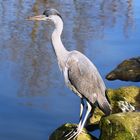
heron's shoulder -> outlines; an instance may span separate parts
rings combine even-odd
[[[77,56],[81,57],[85,55],[80,52],[76,50],[74,50],[70,52],[69,55],[70,56],[76,56],[77,58]]]
[[[76,62],[80,61],[81,62],[90,61],[85,55],[78,51],[74,50],[75,51],[71,51],[68,56],[68,60],[72,61],[76,61]]]
[[[78,51],[74,50],[75,51],[71,51],[68,56],[67,63],[71,64],[76,63],[80,64],[78,65],[83,65],[85,68],[85,66],[92,67],[96,67],[94,65],[85,55]]]

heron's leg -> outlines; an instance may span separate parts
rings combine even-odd
[[[81,98],[80,109],[80,116],[79,120],[78,127],[77,127],[67,134],[66,133],[65,137],[70,136],[75,132],[77,132],[77,130],[81,127],[82,121],[83,112],[84,108],[84,100],[85,99]]]
[[[88,117],[90,113],[92,108],[89,102],[87,100],[87,111],[82,123],[79,129],[78,128],[79,134],[81,132],[85,124]]]
[[[70,140],[75,138],[81,133],[83,128],[90,113],[92,108],[89,102],[87,100],[87,112],[86,113],[83,121],[81,125],[80,123],[80,127],[79,125],[78,128],[76,132],[75,132],[71,135],[70,136],[67,140]]]
[[[82,119],[84,107],[84,102],[83,98],[81,98],[80,111],[80,116],[78,125],[78,129],[80,127],[82,123]]]

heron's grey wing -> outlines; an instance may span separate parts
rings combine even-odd
[[[96,68],[86,57],[79,53],[77,53],[70,56],[67,62],[68,72],[68,78],[70,82],[77,90],[80,94],[86,98],[92,103],[93,103],[93,96],[98,93],[99,94],[104,94],[105,90],[105,87],[103,82]]]
[[[84,97],[90,102],[93,103],[97,100],[102,109],[104,105],[104,101],[106,105],[108,103],[105,97],[105,91],[106,89],[103,81],[95,66],[90,62],[90,60],[80,53],[76,53],[78,54],[75,54],[70,57],[69,58],[67,62],[68,72],[68,79],[73,87],[77,90],[77,92],[81,94]],[[99,96],[101,96],[99,100],[98,99]]]

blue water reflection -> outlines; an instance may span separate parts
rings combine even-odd
[[[0,128],[0,139],[5,140],[23,140],[27,139],[34,140],[47,140],[52,131],[61,125],[67,122],[77,123],[79,115],[79,98],[73,94],[70,90],[65,87],[63,79],[59,71],[54,53],[50,42],[50,38],[53,28],[51,24],[32,22],[25,20],[28,16],[35,15],[42,13],[46,6],[50,6],[56,8],[61,12],[65,22],[63,36],[62,34],[62,39],[67,49],[71,50],[76,49],[87,55],[95,64],[98,68],[108,88],[117,88],[121,86],[133,85],[140,86],[140,83],[116,81],[108,81],[105,79],[105,75],[123,60],[128,58],[135,57],[140,55],[140,42],[139,38],[140,34],[140,4],[138,0],[116,1],[110,0],[106,1],[102,0],[101,1],[95,0],[94,2],[90,0],[85,1],[83,0],[68,1],[56,0],[35,0],[29,1],[25,0],[13,1],[4,0],[0,2],[0,71]]]

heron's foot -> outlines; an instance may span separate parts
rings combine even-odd
[[[68,137],[69,139],[69,136],[75,132],[77,128],[72,128],[72,129],[67,132],[67,131],[63,133],[62,137],[66,139],[67,140]]]
[[[77,131],[77,127],[75,128],[74,128],[64,136],[66,138],[72,134]]]
[[[75,139],[82,131],[83,130],[78,127],[77,127],[71,131],[67,134],[65,136],[66,139],[69,140],[75,140]]]

